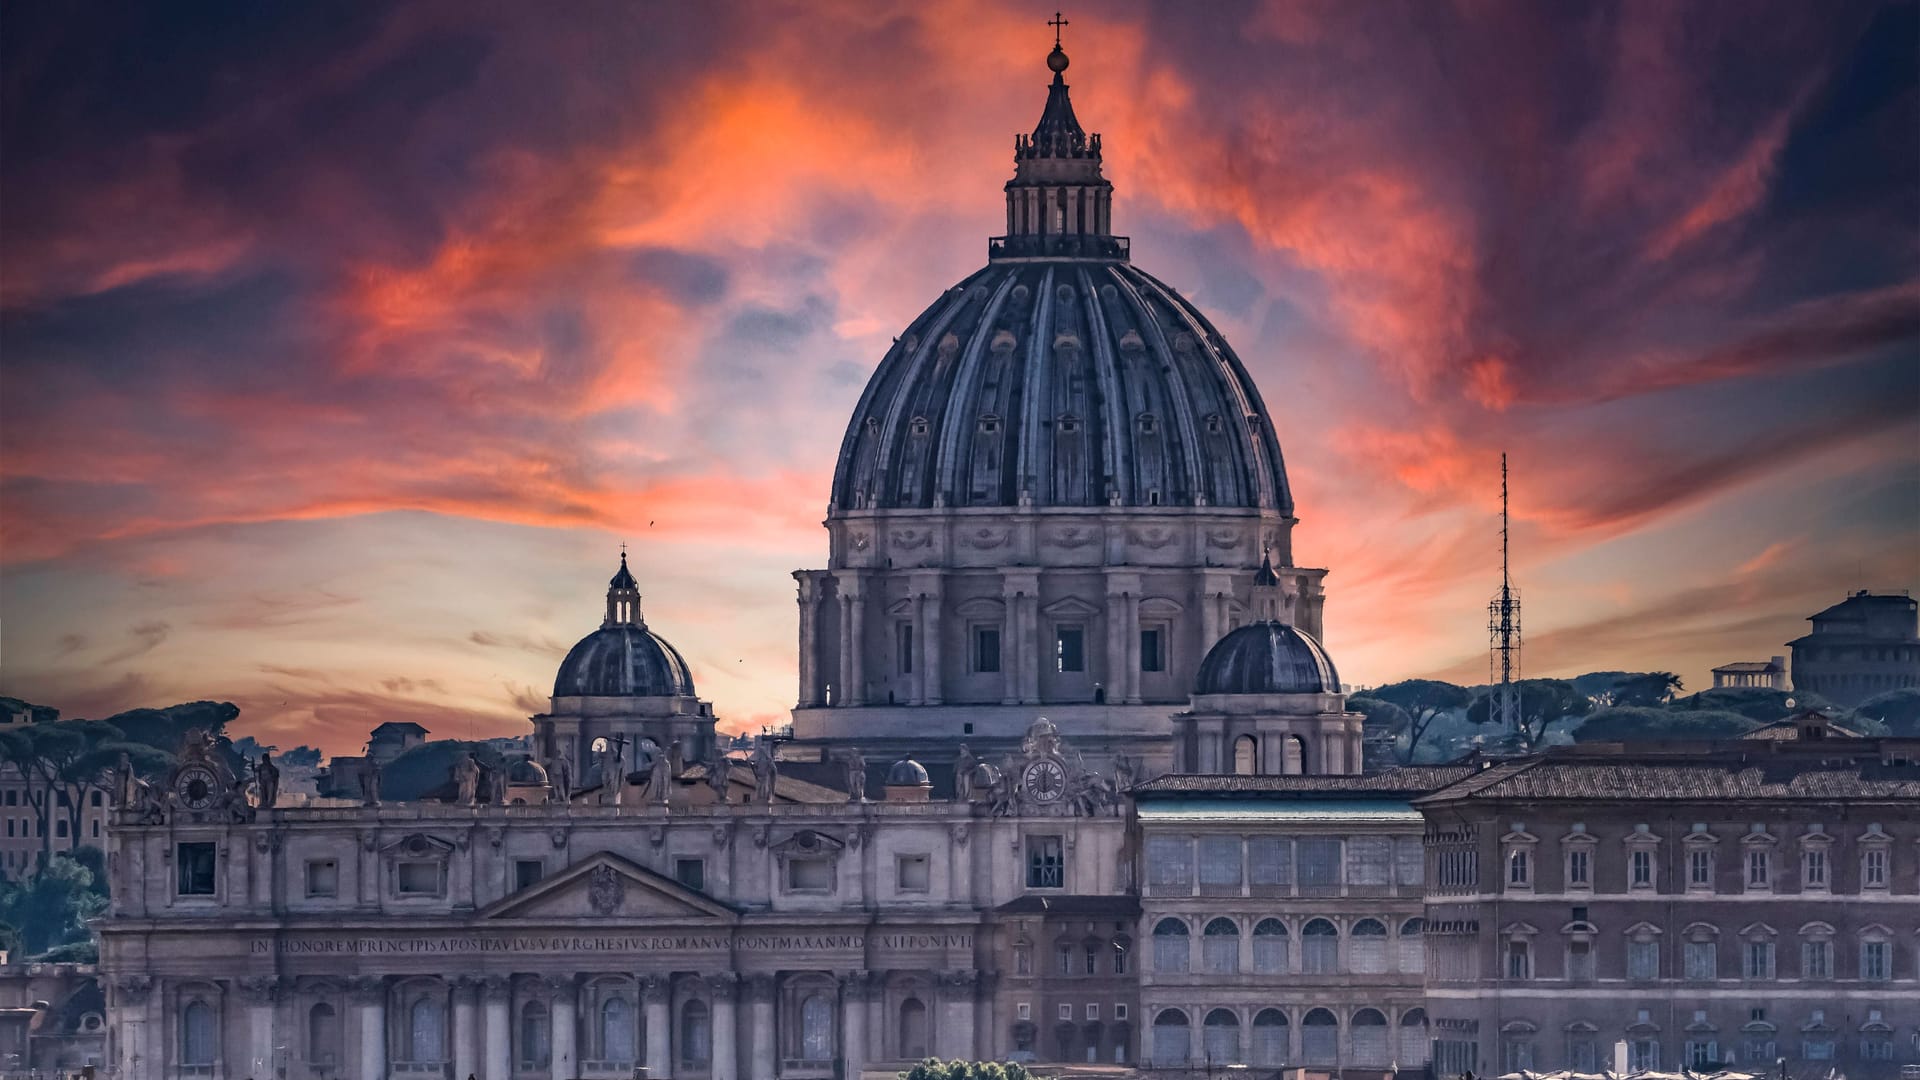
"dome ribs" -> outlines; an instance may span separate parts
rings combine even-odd
[[[999,327],[998,316],[1017,275],[1008,273],[992,289],[978,326],[994,328],[991,332],[975,332],[963,347],[963,356],[952,375],[952,384],[942,396],[944,415],[933,419],[939,434],[938,448],[928,490],[920,501],[943,499],[949,505],[967,505],[970,492],[959,487],[963,476],[960,468],[961,438],[979,412],[981,382],[977,373]]]
[[[1035,331],[1025,343],[1026,360],[1022,381],[1024,421],[1017,425],[1017,446],[1014,472],[1019,488],[1026,490],[1037,504],[1056,499],[1056,479],[1050,466],[1053,461],[1051,427],[1045,420],[1046,409],[1054,398],[1050,359],[1058,326],[1053,310],[1052,268],[1045,268],[1037,282],[1029,285],[1034,314],[1032,321]],[[1040,462],[1050,463],[1045,485],[1041,483]],[[1016,489],[1014,496],[1017,504],[1019,493]]]
[[[1123,502],[1131,501],[1131,462],[1125,437],[1131,428],[1126,409],[1126,397],[1115,357],[1117,338],[1110,340],[1111,321],[1106,314],[1108,299],[1102,291],[1087,296],[1089,317],[1088,340],[1092,347],[1092,368],[1094,379],[1088,413],[1090,422],[1097,415],[1101,429],[1098,434],[1105,451],[1099,462],[1101,490],[1090,494],[1098,505],[1108,502],[1111,494]]]
[[[1196,416],[1189,388],[1199,388],[1217,381],[1206,372],[1182,370],[1184,358],[1165,332],[1156,308],[1165,305],[1178,312],[1178,305],[1168,303],[1166,292],[1159,282],[1139,274],[1137,280],[1151,290],[1143,293],[1136,284],[1136,298],[1143,321],[1153,335],[1158,358],[1171,362],[1162,379],[1154,381],[1155,387],[1164,387],[1168,398],[1161,409],[1167,420],[1179,428],[1179,439],[1161,440],[1170,447],[1172,460],[1163,460],[1163,475],[1168,492],[1165,502],[1181,505],[1195,505],[1197,495],[1209,494],[1194,451],[1200,447],[1199,432],[1195,424]],[[1184,479],[1184,490],[1177,487],[1175,481]]]

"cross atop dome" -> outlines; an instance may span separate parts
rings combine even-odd
[[[630,625],[645,627],[644,620],[641,613],[640,594],[637,583],[628,566],[625,547],[623,543],[619,569],[610,580],[607,595],[607,610],[603,626]]]
[[[1061,30],[1069,23],[1058,11],[1048,23],[1055,31],[1055,44],[1046,61],[1053,76],[1041,117],[1030,135],[1015,135],[1015,175],[1007,184],[1007,235],[990,243],[990,255],[997,257],[1086,257],[1106,259],[1125,258],[1126,240],[1110,235],[1111,184],[1101,175],[1101,135],[1087,133],[1076,118],[1063,75],[1070,62],[1061,44]]]

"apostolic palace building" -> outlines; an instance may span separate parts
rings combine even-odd
[[[1920,1059],[1920,743],[1854,738],[1814,717],[1718,745],[1593,747],[1362,774],[1360,728],[1321,640],[1324,571],[1294,565],[1294,506],[1274,421],[1240,358],[1198,308],[1129,260],[1100,146],[1073,115],[1059,45],[1040,122],[1015,140],[1004,235],[990,240],[987,264],[935,298],[884,355],[848,421],[828,503],[826,568],[797,571],[799,681],[792,733],[729,757],[681,656],[648,620],[623,556],[598,627],[560,663],[549,711],[533,717],[533,754],[492,770],[467,757],[426,797],[381,798],[379,766],[368,765],[353,798],[282,808],[271,781],[237,778],[210,744],[189,742],[166,782],[125,784],[107,831],[113,907],[99,925],[113,1075],[138,1078],[823,1080],[892,1071],[925,1057],[1121,1064],[1169,1075],[1242,1065],[1265,1077],[1284,1065],[1359,1076],[1523,1069],[1712,1066],[1879,1080]]]

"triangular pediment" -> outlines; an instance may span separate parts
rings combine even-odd
[[[617,921],[632,919],[726,922],[736,921],[739,913],[718,900],[614,854],[601,851],[537,883],[500,899],[477,913],[480,919],[561,919],[584,918]]]

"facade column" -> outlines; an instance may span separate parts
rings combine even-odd
[[[841,1055],[844,1061],[843,1077],[859,1078],[866,1059],[867,1017],[866,998],[870,973],[864,970],[854,970],[840,973],[842,1030],[841,1041]]]
[[[817,591],[814,579],[802,570],[795,574],[798,587],[799,629],[799,686],[796,701],[803,706],[819,704],[819,681],[817,677],[817,632],[818,614]]]
[[[943,699],[942,672],[941,666],[943,629],[941,608],[942,604],[943,580],[937,571],[926,577],[924,585],[915,585],[922,593],[921,613],[922,619],[921,640],[923,681],[923,702],[928,705],[940,705]]]
[[[1023,670],[1032,659],[1026,653],[1023,639],[1019,587],[1020,583],[1018,577],[1002,574],[1002,604],[1003,608],[1001,673],[1002,679],[1002,704],[1014,704],[1019,701],[1024,680]]]
[[[551,1075],[554,1080],[571,1080],[578,1075],[578,1058],[577,987],[576,980],[569,975],[547,979],[551,992]]]
[[[387,1026],[386,1021],[387,991],[385,979],[375,976],[355,978],[350,985],[359,1023],[359,1069],[357,1075],[364,1080],[387,1080]]]
[[[1127,627],[1126,636],[1127,661],[1126,668],[1127,704],[1139,704],[1142,699],[1140,684],[1141,680],[1140,630],[1139,613],[1140,598],[1137,591],[1124,600]],[[1163,643],[1162,648],[1164,653],[1169,643]]]
[[[484,1033],[483,1071],[480,1075],[486,1080],[511,1080],[511,980],[503,976],[488,976],[481,981],[480,991],[483,999]]]
[[[751,1043],[750,1072],[748,1080],[773,1080],[777,1075],[774,1032],[774,977],[770,974],[756,974],[747,977],[747,992],[750,1005]]]
[[[671,1077],[672,1048],[669,1000],[670,986],[666,976],[648,975],[641,978],[646,1037],[646,1063],[649,1079]]]
[[[737,1060],[738,1056],[736,1010],[736,998],[739,976],[730,971],[708,977],[707,982],[712,1009],[712,1048],[710,1080],[738,1080]]]
[[[241,1067],[250,1075],[261,1076],[273,1075],[275,1071],[274,1049],[275,1005],[280,996],[280,981],[275,976],[242,978],[237,985],[247,1018],[248,1048],[245,1060]]]
[[[974,989],[978,974],[970,970],[954,970],[943,974],[936,979],[941,1001],[942,1015],[937,1034],[939,1056],[943,1058],[972,1060],[974,1056]]]
[[[476,1023],[479,986],[477,980],[469,976],[457,976],[452,979],[452,1039],[451,1054],[454,1074],[462,1080],[471,1075],[477,1075],[479,1068],[479,1029]]]
[[[865,598],[863,592],[863,583],[857,571],[845,571],[837,579],[843,607],[842,640],[846,650],[841,666],[847,685],[842,688],[841,703],[849,705],[865,704],[866,692],[866,679],[864,645]]]
[[[910,588],[908,599],[911,635],[905,660],[910,669],[908,673],[908,704],[918,706],[924,703],[926,670],[921,658],[925,651],[922,634],[924,600]],[[893,630],[895,648],[900,645],[897,625]]]
[[[120,1016],[120,1030],[117,1057],[120,1076],[136,1077],[158,1074],[163,1060],[157,1056],[157,1048],[148,1045],[150,1011],[157,1011],[160,997],[156,992],[155,980],[145,975],[120,976],[112,985],[114,1006]]]
[[[1105,621],[1106,629],[1106,670],[1104,683],[1107,703],[1117,704],[1124,700],[1127,686],[1126,663],[1127,652],[1125,639],[1127,623],[1124,596],[1114,590],[1114,584],[1109,580]]]

